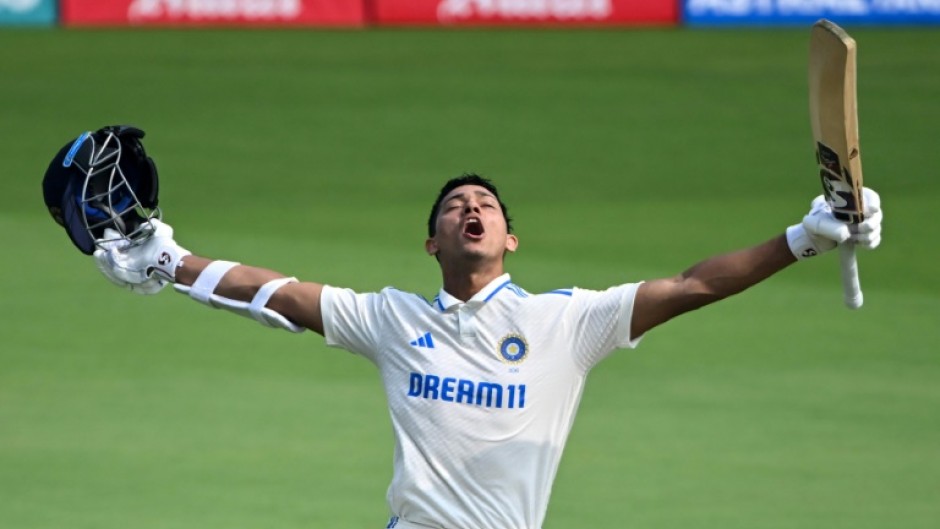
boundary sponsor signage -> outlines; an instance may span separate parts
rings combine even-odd
[[[940,24],[940,0],[682,0],[682,19],[689,26],[745,25],[809,25],[821,18],[827,18],[841,24],[889,25],[894,24]]]
[[[673,0],[445,0],[371,0],[372,20],[379,25],[516,25],[520,26],[537,25],[559,26],[564,25],[675,25],[678,20],[678,2]]]
[[[193,25],[197,26],[220,25],[249,26],[364,26],[364,8],[362,0],[61,0],[61,22],[67,26],[109,26],[138,25],[177,26]]]
[[[11,25],[53,25],[56,21],[56,0],[0,0],[0,26]]]

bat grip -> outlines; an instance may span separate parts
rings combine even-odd
[[[851,309],[857,309],[863,305],[863,295],[861,290],[858,272],[858,267],[855,250],[855,244],[852,242],[846,242],[839,245],[841,267],[844,297],[844,301],[847,307]]]

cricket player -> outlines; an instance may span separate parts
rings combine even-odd
[[[118,236],[100,240],[94,255],[98,267],[110,281],[139,293],[156,293],[168,282],[197,301],[253,318],[265,325],[299,331],[309,329],[325,337],[326,343],[365,357],[380,370],[394,430],[394,475],[386,496],[391,517],[375,526],[402,529],[541,529],[555,475],[590,370],[615,349],[636,347],[645,333],[679,315],[743,291],[797,261],[826,252],[847,241],[869,249],[879,246],[882,216],[878,194],[865,188],[866,221],[852,230],[834,218],[824,199],[817,198],[805,218],[779,235],[753,247],[706,259],[675,276],[614,286],[602,291],[568,288],[542,293],[529,292],[514,282],[504,268],[504,257],[519,247],[506,206],[492,182],[471,173],[445,183],[431,209],[425,251],[439,262],[443,286],[432,300],[390,287],[373,294],[289,278],[275,271],[197,256],[175,243],[171,226],[154,219],[154,233],[145,243],[132,245]]]

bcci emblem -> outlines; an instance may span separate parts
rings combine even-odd
[[[512,364],[517,364],[523,362],[527,356],[528,352],[528,344],[521,335],[511,334],[504,337],[499,343],[498,349],[501,359],[506,362]]]

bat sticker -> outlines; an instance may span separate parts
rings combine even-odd
[[[832,208],[834,216],[838,219],[845,222],[856,223],[862,221],[852,184],[852,179],[848,169],[841,164],[838,154],[821,142],[817,142],[817,159],[820,169],[820,176],[825,197]]]

